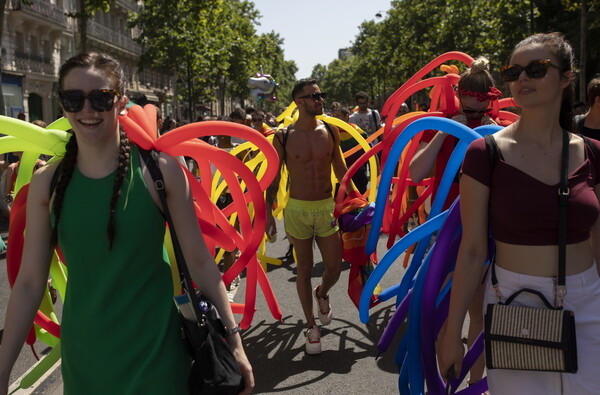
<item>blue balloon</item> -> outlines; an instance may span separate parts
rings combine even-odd
[[[409,124],[400,134],[393,144],[382,172],[378,189],[372,226],[366,246],[366,251],[369,255],[375,251],[382,222],[384,209],[386,205],[392,177],[397,163],[403,150],[413,137],[421,131],[430,129],[441,130],[447,133],[451,134],[460,139],[464,146],[462,156],[457,155],[453,155],[447,165],[445,173],[450,173],[452,168],[456,172],[462,160],[466,146],[481,136],[465,125],[449,119],[437,117],[427,117],[415,121]],[[444,177],[442,177],[438,194],[443,194],[448,192],[453,177],[449,175],[444,183]],[[439,211],[434,216],[439,213]]]
[[[411,263],[407,269],[401,282],[383,291],[380,295],[381,301],[397,295],[397,305],[412,290],[410,297],[408,328],[397,351],[396,360],[401,365],[399,381],[400,393],[422,394],[424,390],[424,375],[432,372],[423,371],[422,350],[422,340],[428,342],[434,339],[421,339],[423,298],[427,292],[426,300],[434,300],[436,312],[446,315],[449,298],[450,282],[442,290],[436,289],[434,295],[426,282],[428,270],[433,266],[439,271],[442,265],[446,274],[454,263],[442,258],[445,250],[451,248],[457,251],[456,229],[460,219],[454,216],[447,231],[441,230],[440,235],[445,234],[437,253],[438,241],[433,245],[427,257],[423,258],[430,244],[431,235],[442,227],[443,223],[448,221],[447,216],[448,212],[441,212],[449,190],[470,143],[483,135],[493,133],[502,128],[496,125],[479,127],[473,130],[457,122],[444,118],[431,117],[417,120],[407,126],[394,143],[382,172],[376,200],[374,217],[366,246],[367,253],[372,253],[376,247],[393,174],[401,153],[413,137],[423,130],[433,129],[440,130],[455,136],[459,140],[448,162],[433,203],[429,218],[426,222],[402,237],[384,256],[365,284],[359,307],[360,320],[365,324],[368,320],[368,309],[373,291],[385,273],[401,253],[418,241]],[[403,320],[398,318],[390,321],[391,327],[386,329],[385,334],[391,338]],[[431,331],[436,334],[443,321],[438,319]],[[432,385],[431,391],[440,390],[437,384],[428,380]],[[450,242],[444,239],[454,235]],[[429,260],[435,254],[438,258]],[[427,332],[427,336],[431,338],[431,332]],[[458,206],[455,201],[453,207]]]
[[[374,271],[370,274],[364,286],[359,303],[359,317],[362,323],[367,323],[369,319],[369,311],[371,296],[385,273],[403,251],[426,235],[429,235],[438,229],[445,218],[445,213],[429,220],[413,230],[396,242],[375,267]]]

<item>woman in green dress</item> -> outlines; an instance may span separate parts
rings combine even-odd
[[[186,394],[189,366],[185,346],[181,340],[178,314],[172,299],[173,289],[168,261],[162,252],[165,222],[159,209],[160,201],[150,175],[140,159],[138,151],[119,127],[118,116],[126,107],[124,72],[118,61],[104,54],[91,53],[74,56],[62,66],[59,75],[59,102],[72,126],[73,133],[61,166],[49,165],[37,171],[32,178],[27,204],[27,229],[21,268],[9,300],[6,323],[0,353],[0,395],[6,395],[10,373],[39,305],[47,282],[52,246],[59,244],[69,268],[69,278],[64,304],[61,330],[63,379],[65,394]],[[166,154],[160,154],[159,165],[165,180],[168,204],[192,277],[217,308],[227,329],[234,329],[236,325],[218,269],[205,244],[195,216],[190,186],[176,159]],[[228,341],[239,364],[245,381],[245,394],[250,394],[254,385],[253,373],[238,332],[233,331]],[[53,174],[59,172],[55,189],[50,193]]]

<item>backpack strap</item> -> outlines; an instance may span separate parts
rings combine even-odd
[[[375,127],[375,133],[381,127],[381,123],[380,121],[381,119],[379,114],[377,110],[371,110],[371,114],[373,118]]]
[[[286,163],[287,155],[286,147],[287,141],[289,137],[289,128],[292,126],[290,125],[282,131],[282,139],[279,139],[279,138],[276,133],[275,136],[281,145],[283,149],[283,153],[282,164]]]
[[[164,180],[163,175],[157,163],[158,155],[159,155],[157,151],[151,151],[145,150],[140,147],[139,152],[154,182],[155,187],[157,191],[158,191],[162,201],[162,194],[159,192],[164,191]],[[166,205],[166,201],[163,202],[163,206]]]
[[[335,148],[335,140],[333,131],[331,127],[327,122],[323,121],[322,121],[326,128],[333,141],[332,158]]]

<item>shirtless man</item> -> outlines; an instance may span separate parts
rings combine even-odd
[[[314,117],[323,114],[323,103],[325,96],[320,90],[315,79],[303,79],[298,81],[292,91],[292,97],[297,106],[299,115],[298,121],[286,129],[277,131],[273,142],[282,164],[286,163],[290,176],[290,198],[284,210],[285,230],[296,252],[297,262],[297,274],[296,287],[307,323],[306,340],[306,353],[311,354],[321,354],[320,329],[316,322],[313,311],[313,296],[316,300],[319,319],[322,325],[328,325],[332,319],[332,315],[328,292],[338,280],[341,272],[342,246],[337,224],[333,215],[334,203],[332,196],[331,167],[340,181],[347,170],[339,148],[340,139],[338,129],[332,125],[326,125]],[[312,290],[311,278],[313,265],[313,240],[315,240],[322,255],[325,268],[321,284]],[[279,185],[280,178],[279,173],[267,193],[267,207],[272,207]],[[270,210],[267,210],[267,234],[272,235],[276,233],[275,221]]]

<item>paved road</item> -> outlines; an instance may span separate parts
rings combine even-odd
[[[8,300],[10,292],[6,270],[6,260],[3,253],[0,261],[0,330],[3,330]],[[22,351],[18,359],[12,372],[10,382],[12,382],[22,375],[26,371],[36,362],[36,360],[29,346],[25,346]],[[36,342],[34,346],[36,352],[40,357],[49,351],[46,345],[40,342]],[[1,234],[5,239],[7,231],[2,231]]]
[[[372,395],[397,393],[397,369],[394,362],[394,352],[398,339],[388,352],[376,361],[375,345],[387,322],[395,310],[393,300],[372,308],[370,323],[366,325],[359,322],[357,310],[346,294],[349,267],[346,263],[341,278],[330,294],[334,315],[333,322],[322,330],[323,353],[318,356],[307,356],[304,351],[304,319],[295,289],[296,265],[285,261],[281,266],[269,266],[268,276],[283,313],[284,322],[274,321],[259,290],[257,301],[257,310],[251,327],[243,333],[244,344],[255,372],[256,394],[300,394],[315,393],[332,394],[367,393]],[[39,389],[29,393],[57,395],[63,392],[58,369]],[[283,257],[288,249],[287,240],[283,239],[284,233],[281,222],[278,241],[267,246],[267,254],[274,257]],[[381,282],[384,288],[397,283],[403,274],[402,264],[396,263]],[[24,350],[12,375],[13,379],[19,377],[33,362],[30,351]],[[317,285],[323,270],[320,254],[315,246],[315,266],[312,284]],[[0,315],[3,323],[5,305],[7,298],[7,286],[4,282],[1,288]],[[235,302],[242,302],[245,290],[243,280],[235,298]],[[379,257],[383,256],[385,242],[382,238],[379,244]],[[0,277],[5,281],[5,265],[1,266]]]

